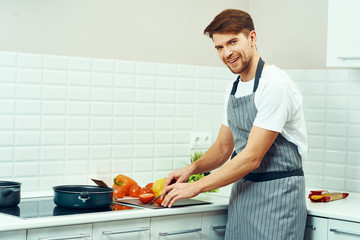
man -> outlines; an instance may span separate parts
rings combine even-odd
[[[228,221],[226,229],[225,239],[266,239],[283,240],[303,239],[306,219],[305,186],[302,168],[302,159],[305,155],[307,150],[307,141],[305,124],[302,106],[302,97],[296,86],[285,72],[273,65],[264,64],[256,48],[257,37],[250,14],[239,10],[229,9],[218,14],[204,31],[213,41],[220,58],[233,73],[239,74],[235,82],[231,83],[226,90],[226,97],[224,118],[216,141],[202,157],[190,165],[170,173],[166,181],[163,195],[168,192],[161,205],[170,207],[179,199],[194,197],[200,193],[233,183],[228,210]],[[213,170],[221,166],[218,170],[196,182],[186,183],[190,175]],[[238,154],[227,162],[234,148]],[[169,183],[176,180],[174,184]]]

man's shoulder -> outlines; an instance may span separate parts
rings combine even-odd
[[[283,70],[279,68],[274,65],[270,65],[266,67],[265,68],[261,78],[260,85],[262,82],[263,87],[276,87],[280,86],[284,87],[288,87],[292,88],[295,87],[295,84],[288,74]]]
[[[291,79],[287,73],[285,71],[274,65],[268,65],[268,66],[264,68],[262,76],[265,80],[282,81],[291,81]]]

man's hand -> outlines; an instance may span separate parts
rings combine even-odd
[[[169,191],[168,186],[175,183],[182,183],[187,182],[191,174],[189,168],[189,166],[186,166],[186,167],[176,170],[170,173],[169,174],[166,180],[164,185],[164,189],[162,193],[162,199],[164,199],[167,192],[168,193]]]
[[[172,207],[173,204],[177,201],[181,199],[185,199],[194,197],[198,195],[201,191],[199,187],[198,186],[197,182],[187,183],[182,183],[178,182],[173,184],[166,187],[165,191],[168,192],[161,205],[165,207]]]

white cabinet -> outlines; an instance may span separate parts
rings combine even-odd
[[[91,240],[92,238],[92,224],[82,224],[80,225],[76,225],[57,227],[42,228],[36,229],[32,229],[28,230],[27,240],[43,240],[41,239],[48,240],[63,240],[67,239],[86,240]]]
[[[19,230],[17,231],[12,231],[0,232],[0,239],[7,240],[26,240],[26,230]]]
[[[328,0],[328,22],[327,45],[327,67],[360,67],[360,19],[359,14],[360,4],[360,0]]]
[[[360,240],[360,223],[356,223],[352,222],[337,220],[329,219],[329,225],[328,240]]]
[[[218,240],[224,239],[225,235],[226,226],[227,220],[227,211],[214,211],[216,212],[211,212],[203,213],[202,222],[202,230],[203,230],[202,234],[202,238],[203,240],[207,239]]]
[[[93,225],[93,240],[118,240],[122,239],[131,240],[149,240],[150,234],[150,218],[144,218],[142,219],[129,220],[95,223]]]
[[[177,240],[191,239],[192,240],[201,240],[201,230],[202,232],[201,223],[201,213],[196,214],[189,214],[168,216],[151,218],[151,239],[154,240],[158,239]]]
[[[328,220],[329,219],[325,218],[310,216],[310,214],[307,218],[304,240],[318,240],[327,239],[328,229]]]

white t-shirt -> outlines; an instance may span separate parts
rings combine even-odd
[[[258,87],[255,93],[255,105],[258,111],[253,124],[258,127],[272,131],[278,132],[289,141],[293,143],[298,147],[298,151],[304,160],[307,154],[308,145],[306,128],[303,110],[303,102],[301,94],[296,85],[284,71],[273,65],[269,65],[263,69],[262,75],[259,81]],[[235,96],[236,98],[252,94],[253,91],[254,79],[247,82],[238,81],[239,82]],[[225,108],[223,120],[224,125],[228,126],[227,117],[227,106],[233,83],[232,82],[228,84],[225,95]]]

